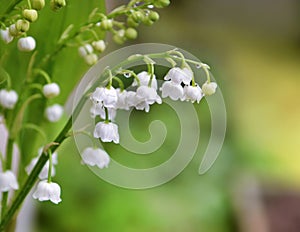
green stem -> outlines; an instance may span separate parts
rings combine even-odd
[[[49,155],[49,160],[48,175],[48,183],[51,183],[52,173],[52,153],[50,149],[48,153]]]
[[[1,232],[5,230],[9,223],[20,206],[28,194],[35,183],[37,179],[39,174],[49,158],[48,154],[43,153],[42,154],[36,164],[32,171],[23,185],[20,191],[13,202],[11,206],[7,212],[2,219],[0,226],[0,230]],[[57,137],[56,138],[53,143],[54,145],[50,147],[48,152],[52,152],[53,153],[63,142],[68,136],[70,130],[72,126],[72,121],[76,119],[86,100],[86,95],[84,95],[79,102],[72,115],[68,120],[64,127]],[[91,88],[95,88],[95,84]]]
[[[104,107],[105,113],[105,123],[109,123],[110,121],[107,107]]]
[[[27,0],[27,2],[29,9],[33,9],[32,8],[30,0]]]
[[[35,69],[34,72],[36,75],[40,74],[43,78],[44,76],[45,81],[46,79],[47,84],[50,84],[51,83],[51,79],[49,75],[44,70],[40,69]]]
[[[148,87],[151,87],[152,86],[152,82],[154,75],[154,64],[152,63],[148,64],[147,63],[148,68],[148,72],[150,75],[149,84],[148,82]]]
[[[115,76],[114,75],[113,80],[114,80],[118,82],[119,88],[121,89],[121,93],[124,89],[124,84],[121,79]]]
[[[13,152],[13,148],[14,140],[10,138],[9,138],[7,143],[6,154],[6,161],[5,168],[6,170],[10,170],[11,168]],[[7,207],[8,201],[7,203],[8,197],[8,192],[4,192],[2,198],[1,206],[2,206],[1,214],[1,218],[3,218],[4,215]]]

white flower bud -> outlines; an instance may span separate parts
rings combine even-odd
[[[33,198],[36,199],[38,199],[40,201],[47,201],[49,200],[55,204],[57,204],[62,201],[60,197],[61,193],[61,189],[59,185],[56,183],[50,182],[50,183],[46,180],[42,181],[40,181],[37,186],[36,190],[33,194]]]
[[[62,116],[64,111],[62,106],[58,104],[54,104],[54,105],[47,107],[45,111],[45,115],[47,119],[51,122],[55,122],[59,121]]]
[[[78,52],[81,57],[85,57],[87,55],[92,53],[93,52],[93,48],[90,44],[86,44],[82,46],[81,45],[78,49]]]
[[[13,109],[18,99],[18,94],[13,90],[9,90],[2,89],[4,90],[0,90],[0,105],[4,108],[9,109]]]
[[[102,40],[98,40],[100,41],[96,41],[92,42],[92,44],[96,51],[101,52],[103,52],[106,48],[105,42]]]
[[[60,93],[60,86],[59,88],[58,84],[54,83],[49,83],[51,84],[47,84],[43,86],[43,90],[42,90],[45,97],[48,98],[52,98],[58,96]]]
[[[36,43],[34,38],[30,36],[27,37],[18,39],[18,48],[20,51],[29,52],[34,50],[36,46]]]
[[[99,148],[93,148],[89,147],[85,149],[82,154],[82,159],[83,163],[88,165],[93,166],[97,165],[100,169],[103,169],[104,167],[108,167],[109,161],[110,163],[110,158],[108,154],[103,150]]]
[[[0,192],[8,192],[8,191],[13,189],[15,190],[19,188],[19,186],[15,175],[12,171],[8,170],[0,174]]]
[[[206,95],[208,96],[211,95],[215,93],[217,88],[217,84],[214,82],[207,82],[202,85],[202,90],[205,96]]]
[[[5,30],[0,29],[0,34],[1,38],[6,44],[10,43],[13,39],[14,37],[10,34],[9,29],[10,28],[6,28]]]
[[[89,54],[84,57],[84,59],[86,63],[86,64],[91,66],[97,63],[98,59],[97,55],[93,53]]]

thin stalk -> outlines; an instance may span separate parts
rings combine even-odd
[[[9,138],[7,143],[6,156],[6,162],[5,166],[6,170],[10,170],[11,168],[12,160],[13,150],[13,146],[14,140],[10,138]],[[1,206],[2,206],[1,214],[1,218],[3,218],[4,215],[7,207],[8,201],[8,192],[4,192],[2,198]]]

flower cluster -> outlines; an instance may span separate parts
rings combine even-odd
[[[185,63],[185,67],[174,67],[170,69],[164,77],[164,80],[160,88],[161,96],[158,93],[158,83],[154,71],[154,63],[148,64],[149,70],[141,72],[137,74],[130,70],[122,70],[117,73],[123,73],[125,78],[133,78],[132,84],[127,88],[131,90],[125,90],[121,81],[117,76],[113,76],[109,69],[110,79],[107,87],[97,87],[90,97],[92,104],[90,111],[92,118],[100,117],[100,121],[95,126],[93,134],[94,138],[101,139],[102,142],[113,142],[118,144],[120,140],[118,129],[118,125],[114,121],[117,114],[117,110],[127,110],[134,109],[149,112],[152,104],[162,104],[162,98],[168,97],[173,100],[188,101],[192,103],[197,102],[198,104],[204,96],[212,95],[216,92],[217,84],[210,81],[209,73],[207,71],[207,81],[203,84],[201,89],[199,84],[195,82],[194,74],[190,66]],[[82,158],[84,163],[92,166],[96,165],[100,168],[107,167],[109,163],[109,156],[105,151],[99,148],[86,148],[83,152]],[[118,80],[119,84],[118,89],[112,86],[112,79]],[[204,69],[209,67],[202,64]]]
[[[45,0],[29,0],[26,8],[22,10],[21,14],[11,18],[18,18],[13,23],[9,25],[4,28],[0,29],[0,36],[5,43],[7,44],[13,41],[14,38],[19,38],[17,45],[19,50],[25,52],[29,52],[34,50],[36,46],[36,40],[31,36],[27,36],[27,32],[29,31],[31,23],[35,22],[38,18],[38,11],[44,8],[45,4]],[[51,0],[50,5],[52,10],[57,10],[61,8],[66,5],[65,0]]]

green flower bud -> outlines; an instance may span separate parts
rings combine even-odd
[[[10,35],[16,37],[20,35],[21,33],[17,30],[16,25],[16,24],[12,24],[11,26],[10,24],[9,31]]]
[[[133,11],[131,16],[133,20],[137,23],[141,22],[141,20],[142,22],[144,18],[144,14],[142,12],[138,11]]]
[[[133,40],[137,38],[138,34],[136,29],[132,28],[127,28],[125,32],[125,37],[129,39],[132,39]]]
[[[157,12],[153,11],[151,11],[148,16],[148,17],[151,21],[155,22],[159,20],[159,14]]]
[[[24,18],[31,22],[33,22],[37,20],[38,16],[38,14],[36,10],[32,9],[25,9],[23,12],[23,14]]]
[[[140,24],[138,23],[137,22],[133,20],[132,16],[129,16],[127,19],[127,25],[130,27],[136,27]]]
[[[21,21],[21,19],[17,21],[16,24],[16,29],[20,32],[25,32],[29,30],[30,26],[30,24],[27,20],[23,19]]]
[[[117,34],[116,33],[113,37],[114,42],[120,45],[124,43],[125,42],[125,38],[120,36]]]
[[[111,19],[105,19],[103,20],[102,20],[100,24],[100,28],[104,30],[111,30],[113,26],[113,20]]]
[[[170,4],[170,0],[155,0],[154,3],[153,3],[156,8],[162,8],[168,6]]]
[[[42,10],[40,9],[44,8],[45,4],[45,0],[30,0],[32,8],[36,10]]]
[[[51,0],[50,2],[50,6],[53,11],[57,11],[63,7],[66,6],[66,1],[64,0]]]
[[[149,26],[153,25],[154,21],[153,21],[148,17],[146,17],[143,21],[144,24],[148,26]]]

